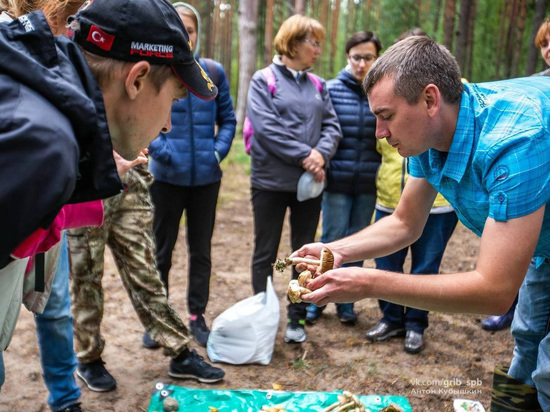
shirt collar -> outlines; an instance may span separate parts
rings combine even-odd
[[[461,99],[460,109],[458,115],[457,122],[451,145],[447,156],[442,174],[459,182],[465,174],[473,150],[475,138],[474,115],[466,86]]]
[[[272,62],[276,65],[285,67],[292,75],[293,78],[296,79],[299,77],[301,77],[303,73],[310,71],[312,69],[307,69],[303,71],[297,71],[285,65],[281,60],[281,56],[279,55],[274,55]]]

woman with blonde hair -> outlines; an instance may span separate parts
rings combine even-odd
[[[335,152],[341,137],[340,127],[326,88],[325,82],[309,72],[321,54],[321,45],[325,36],[325,30],[317,20],[301,15],[295,15],[284,21],[273,42],[277,53],[269,67],[254,73],[248,92],[247,115],[254,131],[251,149],[251,186],[254,217],[255,243],[252,265],[252,281],[255,294],[265,290],[268,277],[272,274],[272,264],[276,258],[286,211],[290,208],[291,246],[293,250],[305,243],[313,241],[319,221],[321,202],[320,191],[312,198],[298,193],[298,182],[305,171],[319,184],[325,181],[325,169]],[[285,337],[286,342],[303,342],[306,338],[304,327],[306,314],[306,303],[288,305],[288,324]],[[293,268],[293,279],[299,275]]]

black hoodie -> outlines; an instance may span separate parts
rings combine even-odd
[[[65,37],[53,37],[43,13],[34,12],[7,23],[0,23],[0,217],[4,222],[0,234],[0,269],[9,262],[11,252],[27,237],[40,227],[47,228],[65,203],[76,203],[108,197],[120,193],[122,186],[116,170],[101,92],[82,55],[75,44]]]

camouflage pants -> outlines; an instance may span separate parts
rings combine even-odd
[[[145,165],[139,165],[126,174],[123,180],[129,190],[114,197],[104,200],[105,221],[101,227],[86,227],[68,231],[68,242],[70,255],[71,281],[71,293],[77,356],[80,362],[87,363],[96,360],[101,356],[105,342],[100,332],[100,325],[103,315],[103,296],[102,279],[104,271],[104,256],[105,244],[111,249],[120,277],[141,322],[151,337],[163,347],[167,355],[174,357],[187,347],[190,337],[189,332],[179,316],[168,304],[166,291],[161,281],[155,259],[155,244],[152,229],[153,207],[148,190],[152,177]]]

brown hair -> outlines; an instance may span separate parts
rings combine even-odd
[[[417,103],[424,88],[429,84],[434,84],[438,87],[445,102],[449,104],[459,104],[462,92],[464,88],[461,79],[460,69],[456,60],[447,49],[427,36],[411,36],[393,45],[375,62],[363,81],[363,87],[366,94],[382,79],[388,77],[393,78],[395,95],[403,97],[410,104]]]
[[[126,70],[127,67],[132,66],[134,63],[114,59],[93,54],[81,49],[89,67],[93,74],[97,82],[102,88],[108,86],[112,80]],[[171,66],[165,65],[159,65],[151,64],[150,79],[158,93],[166,81],[171,78],[174,74],[172,73]]]
[[[318,21],[312,18],[297,14],[290,17],[283,22],[274,40],[274,46],[276,51],[279,55],[283,55],[293,59],[296,56],[298,44],[306,39],[310,35],[314,36],[321,43],[325,37],[325,29]]]
[[[541,25],[536,35],[535,40],[535,46],[539,49],[540,49],[547,43],[546,39],[546,35],[550,32],[550,18],[546,18],[542,24]]]
[[[372,42],[376,49],[377,56],[379,55],[382,48],[382,45],[380,41],[374,33],[370,31],[361,31],[354,34],[350,37],[346,43],[345,49],[347,55],[349,53],[350,49],[360,44],[365,43]]]

